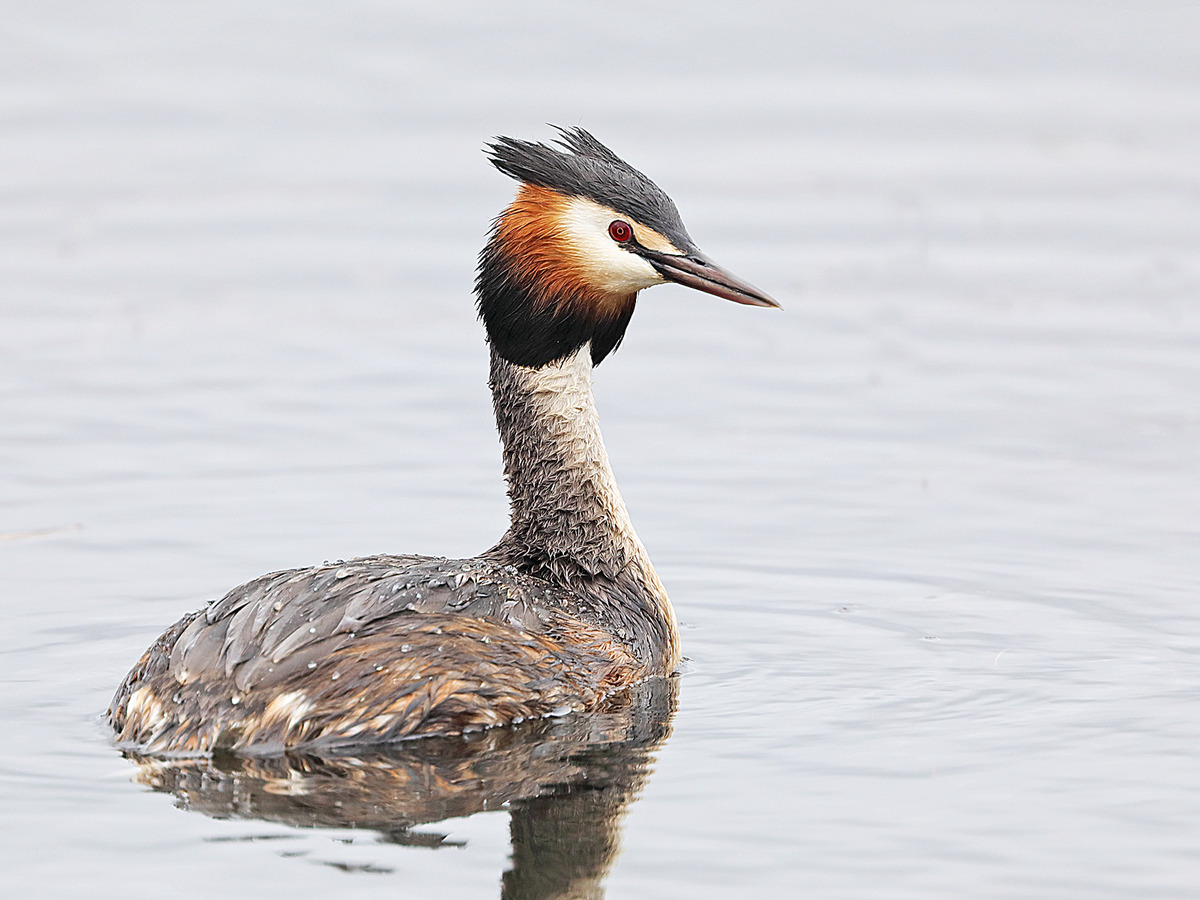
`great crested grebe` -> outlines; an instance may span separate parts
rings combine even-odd
[[[417,735],[450,734],[565,712],[597,709],[610,695],[649,677],[670,675],[681,659],[675,611],[627,515],[602,442],[591,390],[591,370],[620,344],[641,289],[670,281],[751,306],[778,307],[769,296],[710,262],[691,241],[669,196],[581,128],[560,129],[558,147],[500,137],[489,147],[492,164],[521,183],[516,198],[495,221],[479,260],[476,294],[491,353],[490,382],[511,507],[511,528],[493,548],[473,559],[377,556],[263,575],[176,623],[149,648],[120,686],[107,714],[120,746],[146,754],[195,755],[222,749],[252,753],[386,742]]]

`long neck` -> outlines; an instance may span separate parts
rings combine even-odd
[[[616,483],[601,436],[591,385],[592,366],[587,345],[563,360],[536,369],[513,365],[492,351],[490,381],[497,424],[503,446],[512,522],[502,546],[520,553],[522,563],[545,568],[558,579],[569,583],[593,575],[614,576],[637,560],[649,567],[648,557],[633,528]]]
[[[678,659],[677,625],[668,598],[631,523],[611,469],[601,435],[592,395],[590,347],[586,344],[564,360],[535,369],[514,365],[492,351],[490,380],[497,423],[502,442],[511,509],[511,528],[489,554],[587,599],[601,621],[619,631],[651,628],[644,640],[629,638],[643,657],[670,672]]]

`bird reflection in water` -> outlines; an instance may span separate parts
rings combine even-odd
[[[502,878],[502,898],[603,897],[603,882],[619,852],[621,824],[627,808],[641,792],[657,750],[669,736],[677,695],[677,678],[654,678],[612,699],[603,711],[533,721],[456,736],[421,738],[329,757],[300,752],[264,757],[218,753],[202,759],[166,759],[126,754],[139,766],[138,781],[156,790],[173,794],[179,807],[220,819],[260,820],[301,828],[351,828],[378,832],[385,843],[427,847],[445,846],[447,836],[418,827],[490,810],[509,809],[513,863]],[[387,868],[372,866],[365,871],[388,872]]]

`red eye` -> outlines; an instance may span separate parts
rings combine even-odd
[[[615,241],[619,243],[625,243],[631,240],[633,236],[633,232],[631,226],[626,222],[619,220],[615,220],[609,225],[608,230],[610,237]]]

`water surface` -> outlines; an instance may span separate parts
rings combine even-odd
[[[669,737],[635,753],[608,896],[1190,897],[1200,877],[1200,562],[1200,12],[1186,4],[839,4],[648,4],[595,9],[536,3],[428,5],[358,1],[329,8],[247,1],[181,8],[121,3],[8,6],[0,62],[0,691],[1,884],[15,896],[301,895],[496,896],[511,866],[509,810],[451,817],[406,843],[370,829],[179,810],[109,746],[98,717],[126,670],[164,626],[235,584],[269,570],[382,551],[473,555],[504,530],[506,509],[486,387],[486,353],[470,300],[474,253],[513,187],[482,160],[481,141],[498,133],[545,139],[545,122],[584,124],[676,198],[694,239],[714,257],[781,299],[785,313],[751,310],[668,286],[644,293],[626,343],[597,373],[598,406],[624,499],[678,608],[688,658]]]

